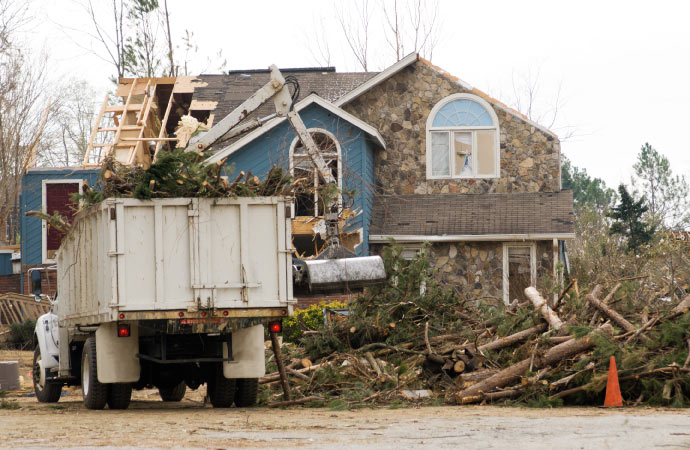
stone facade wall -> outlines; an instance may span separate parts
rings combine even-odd
[[[502,242],[459,242],[450,244],[442,243],[432,245],[428,256],[434,268],[438,269],[438,276],[443,282],[456,286],[461,294],[474,299],[491,297],[502,301],[502,265],[503,253]]]
[[[434,243],[429,250],[428,257],[433,268],[437,270],[438,279],[457,288],[460,294],[476,300],[489,299],[503,300],[503,242],[457,242],[455,243]],[[538,241],[536,245],[536,261],[537,275],[536,282],[537,288],[545,298],[551,298],[551,288],[553,284],[553,254],[551,241]],[[379,253],[380,244],[375,250]]]
[[[386,141],[387,149],[376,153],[375,178],[378,192],[386,194],[489,193],[500,192],[556,192],[560,190],[560,145],[558,139],[536,128],[518,116],[492,104],[499,120],[500,140],[500,178],[490,179],[456,179],[426,180],[426,124],[430,111],[440,100],[454,93],[478,94],[466,89],[452,78],[422,61],[417,61],[343,107],[347,111],[377,128]]]

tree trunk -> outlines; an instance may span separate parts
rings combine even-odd
[[[571,340],[551,348],[542,356],[535,355],[534,358],[528,358],[499,372],[487,379],[477,383],[462,391],[456,394],[456,399],[459,404],[476,402],[482,399],[480,398],[475,400],[471,399],[505,386],[515,381],[527,371],[531,366],[536,369],[556,363],[566,358],[571,357],[588,349],[594,345],[591,339],[592,333],[603,332],[611,333],[613,328],[609,325],[604,325],[583,338]]]

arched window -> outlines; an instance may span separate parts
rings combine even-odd
[[[295,216],[319,216],[325,214],[324,205],[320,204],[318,196],[318,187],[320,183],[318,171],[299,139],[295,138],[291,144],[289,153],[291,174],[296,178],[307,178],[313,180],[314,192],[310,194],[297,195],[295,202]],[[325,162],[331,169],[332,174],[337,181],[339,189],[341,186],[341,148],[335,136],[327,130],[318,128],[309,128],[309,132],[320,151]]]
[[[457,178],[494,178],[500,176],[499,130],[498,119],[491,105],[479,97],[469,94],[454,94],[445,98],[435,105],[429,115],[427,122],[426,148],[427,178],[432,179]]]

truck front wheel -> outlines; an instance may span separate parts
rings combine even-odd
[[[186,385],[185,381],[180,381],[177,385],[171,386],[159,386],[159,393],[163,401],[168,402],[177,402],[181,401],[184,396],[186,392]]]
[[[238,407],[248,407],[253,406],[257,403],[258,387],[258,378],[236,379],[235,405]]]
[[[90,336],[85,342],[82,357],[82,379],[83,401],[87,409],[103,409],[108,399],[108,385],[98,382],[97,375],[96,346],[96,340],[94,336]]]
[[[40,346],[37,345],[34,352],[33,360],[32,375],[35,392],[37,400],[42,403],[54,403],[59,401],[61,395],[62,385],[57,383],[51,383],[45,380],[45,376],[43,383],[41,380],[41,370],[40,363],[41,359]]]
[[[234,400],[236,387],[236,379],[228,379],[223,376],[222,364],[219,364],[211,378],[207,383],[207,389],[210,400],[214,408],[228,408],[232,406]]]

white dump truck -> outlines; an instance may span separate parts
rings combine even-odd
[[[187,387],[194,389],[207,382],[210,400],[214,407],[247,406],[256,403],[258,378],[264,375],[264,326],[292,313],[292,275],[290,218],[285,216],[290,207],[285,199],[273,197],[254,198],[188,198],[141,200],[111,198],[77,215],[57,254],[57,294],[52,312],[38,318],[33,373],[36,395],[40,402],[57,402],[64,385],[82,385],[85,407],[92,409],[123,409],[128,407],[133,389],[156,387],[164,401],[180,401]],[[31,274],[36,296],[40,294],[40,271]]]

